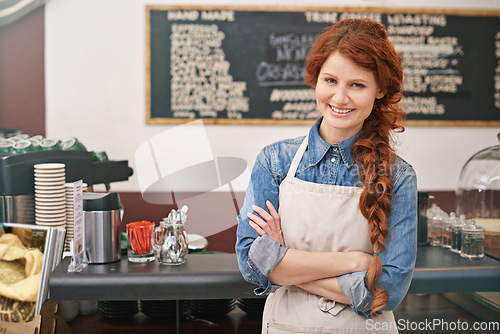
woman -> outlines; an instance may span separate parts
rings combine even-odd
[[[263,333],[327,333],[398,332],[392,311],[402,301],[410,284],[416,256],[417,198],[416,177],[412,167],[393,152],[390,133],[405,130],[399,123],[404,115],[398,105],[402,95],[402,71],[401,60],[390,41],[383,25],[369,19],[349,19],[337,23],[324,31],[312,47],[307,62],[305,81],[315,89],[318,108],[322,115],[305,137],[280,141],[264,148],[257,158],[239,217],[236,248],[240,269],[245,279],[258,285],[255,294],[268,294],[263,317]]]

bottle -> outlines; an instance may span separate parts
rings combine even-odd
[[[465,226],[466,222],[465,215],[461,214],[459,220],[458,220],[451,226],[452,232],[452,240],[450,250],[455,253],[460,253],[461,247],[461,239],[462,227]]]

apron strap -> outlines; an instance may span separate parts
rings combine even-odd
[[[307,134],[302,142],[293,159],[286,177],[286,179],[292,179],[295,177],[296,171],[305,151],[307,147],[308,143],[308,134]]]

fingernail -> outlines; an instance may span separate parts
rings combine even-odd
[[[252,209],[256,210],[255,209],[258,207],[256,205],[252,205]]]
[[[251,215],[251,213],[249,211],[247,214],[247,217],[250,217]]]

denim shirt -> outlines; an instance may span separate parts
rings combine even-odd
[[[248,212],[253,212],[252,205],[267,209],[264,201],[269,200],[277,210],[279,206],[279,186],[286,176],[292,160],[304,137],[282,140],[265,147],[258,156],[252,171],[243,206],[238,217],[238,222],[236,251],[240,270],[245,280],[258,286],[254,291],[257,295],[273,293],[279,286],[271,284],[267,277],[281,260],[288,249],[266,235],[261,236],[249,225]],[[389,296],[388,304],[383,310],[394,310],[403,299],[410,285],[416,258],[417,196],[416,176],[413,167],[399,157],[392,167],[393,196],[391,198],[391,211],[388,221],[389,234],[386,240],[386,250],[379,255],[383,266],[378,283],[379,287],[388,290]],[[310,129],[308,147],[297,169],[295,177],[311,182],[351,187],[360,187],[358,172],[352,154],[352,149],[360,133],[344,141],[331,145],[321,138],[318,131],[322,117]],[[365,284],[366,271],[346,274],[338,277],[339,286],[349,300],[354,311],[361,315],[369,316],[372,297]]]

